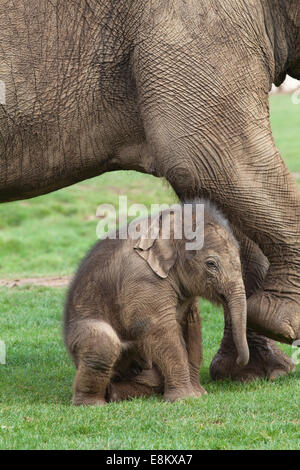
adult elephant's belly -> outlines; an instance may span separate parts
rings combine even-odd
[[[62,188],[91,177],[99,175],[106,171],[121,169],[135,169],[143,171],[143,167],[139,162],[140,149],[144,139],[143,130],[138,118],[138,114],[133,112],[124,103],[124,109],[108,110],[101,109],[98,104],[97,109],[90,106],[84,107],[78,102],[78,108],[66,113],[58,111],[49,116],[42,114],[31,117],[15,111],[11,116],[3,106],[0,112],[0,202],[4,202],[33,197]]]
[[[1,90],[0,103],[0,202],[32,197],[55,190],[85,179],[122,166],[119,156],[122,149],[142,143],[143,137],[135,102],[135,84],[130,82],[128,52],[117,44],[115,52],[109,33],[107,39],[105,27],[101,29],[110,2],[100,2],[99,8],[89,8],[86,1],[66,2],[18,2],[0,2],[0,27],[1,39],[0,62],[0,84]],[[130,164],[134,165],[129,156],[125,153]]]

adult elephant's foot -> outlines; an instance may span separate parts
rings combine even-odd
[[[250,361],[246,367],[241,368],[236,364],[237,354],[235,346],[233,342],[232,335],[230,328],[226,328],[221,346],[210,366],[210,373],[213,380],[220,380],[229,379],[243,382],[255,380],[261,378],[273,380],[280,376],[285,375],[295,370],[295,365],[291,359],[279,349],[274,341],[258,334],[248,328],[247,332],[247,336],[250,353]]]
[[[292,285],[278,288],[275,283],[273,291],[267,289],[263,291],[261,290],[257,292],[248,299],[248,323],[254,330],[270,338],[284,343],[291,344],[300,338],[300,294],[292,293]]]

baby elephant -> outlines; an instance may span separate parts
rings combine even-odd
[[[197,305],[199,296],[224,306],[224,312],[232,326],[234,340],[238,354],[237,363],[242,366],[249,362],[249,352],[246,335],[246,295],[242,277],[239,247],[226,221],[214,206],[206,200],[193,201],[193,231],[204,230],[204,245],[190,251],[186,238],[176,236],[178,221],[184,225],[184,205],[177,207],[176,211],[169,210],[158,214],[152,222],[147,219],[140,221],[140,238],[130,237],[126,240],[105,240],[98,242],[83,262],[69,291],[65,313],[65,342],[77,368],[74,384],[73,405],[104,405],[110,398],[111,386],[124,378],[128,384],[130,377],[137,377],[142,370],[147,382],[147,371],[158,378],[152,389],[163,387],[164,399],[172,401],[189,397],[197,397],[206,392],[199,384],[199,368],[201,361],[201,331]],[[204,204],[204,226],[198,223],[195,216],[197,204]],[[170,222],[169,237],[164,237],[163,226],[167,214]]]

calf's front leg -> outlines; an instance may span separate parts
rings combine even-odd
[[[202,324],[198,304],[198,300],[191,303],[186,315],[186,320],[183,326],[183,334],[186,346],[188,357],[190,375],[191,383],[197,396],[207,394],[206,390],[201,386],[199,380],[200,370],[203,358],[202,337]]]
[[[182,328],[182,333],[187,353],[188,369],[190,377],[190,381],[194,395],[198,397],[207,393],[204,388],[200,385],[199,380],[200,369],[202,361],[202,341],[201,320],[197,302],[193,301],[188,310]],[[156,395],[162,395],[164,392],[164,379],[156,364],[151,370],[144,370],[138,375],[116,382],[112,381],[108,389],[108,401],[113,402],[127,400],[137,398],[147,398]]]
[[[153,360],[163,375],[165,387],[164,394],[164,400],[173,402],[182,399],[191,397],[196,398],[197,396],[191,383],[188,358],[180,325],[176,322],[176,311],[167,314],[163,312],[159,317],[164,319],[158,324],[153,327],[146,340],[147,346]]]

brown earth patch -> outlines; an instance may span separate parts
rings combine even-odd
[[[67,287],[70,283],[73,277],[69,276],[63,276],[61,277],[40,277],[36,278],[12,279],[0,279],[0,287],[6,287],[11,288],[27,286],[29,285],[45,287],[56,287],[54,288],[62,287],[60,288]]]

